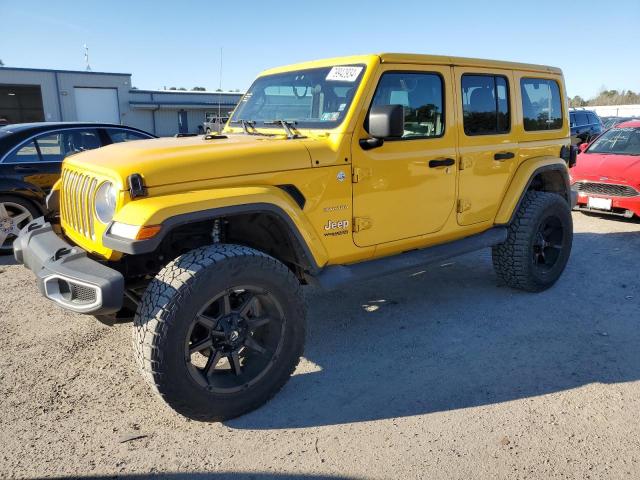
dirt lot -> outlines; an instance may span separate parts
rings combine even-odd
[[[310,313],[307,355],[288,385],[274,400],[254,413],[225,424],[200,424],[177,416],[150,393],[137,371],[130,351],[130,325],[102,326],[89,317],[66,313],[38,295],[30,273],[0,256],[0,477],[126,475],[156,473],[215,473],[214,478],[228,478],[233,471],[240,478],[295,478],[304,473],[313,478],[640,478],[640,352],[640,223],[575,214],[575,246],[566,274],[552,290],[534,296],[497,286],[488,251],[472,254],[412,275],[397,275],[329,294],[307,291]]]

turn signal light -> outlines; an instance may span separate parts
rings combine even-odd
[[[153,237],[159,233],[161,229],[161,225],[154,225],[150,226],[142,226],[136,235],[136,240],[142,240],[149,239]]]

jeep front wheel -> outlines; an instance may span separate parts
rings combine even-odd
[[[527,291],[536,292],[549,288],[556,282],[564,270],[570,255],[573,236],[573,225],[569,206],[566,200],[554,193],[533,191],[527,192],[512,223],[509,227],[507,241],[492,248],[492,255],[494,268],[500,280],[511,287]]]
[[[134,347],[138,361],[149,384],[177,412],[189,418],[207,421],[221,421],[235,417],[259,407],[281,389],[296,367],[302,354],[305,336],[305,309],[299,282],[285,265],[264,253],[239,245],[214,245],[196,249],[175,259],[160,272],[147,288],[134,321]]]

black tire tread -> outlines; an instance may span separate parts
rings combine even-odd
[[[198,272],[235,257],[249,257],[259,262],[262,268],[272,271],[286,280],[291,295],[299,298],[299,314],[303,319],[306,314],[301,285],[291,271],[280,261],[260,251],[244,246],[232,244],[216,244],[211,246],[197,248],[179,257],[167,264],[149,284],[134,318],[133,339],[134,354],[145,379],[156,394],[182,414],[192,419],[208,421],[221,421],[232,417],[213,417],[193,408],[187,400],[176,405],[176,392],[171,392],[171,387],[163,382],[157,382],[162,373],[158,367],[162,360],[162,350],[158,346],[166,335],[176,318],[175,314],[192,290],[198,286]],[[284,380],[273,390],[267,400],[273,397],[284,385],[297,366],[302,353],[302,349]],[[246,411],[256,408],[265,401],[261,401],[256,405],[248,405]],[[166,397],[172,393],[170,402]],[[224,275],[223,265],[220,274]]]
[[[530,251],[529,246],[531,238],[536,232],[532,231],[536,228],[536,218],[539,213],[560,201],[567,203],[562,197],[555,193],[536,191],[529,191],[525,195],[513,220],[509,226],[507,240],[503,243],[492,247],[492,260],[495,271],[500,281],[512,288],[532,292],[537,292],[543,290],[549,286],[537,283],[530,273]]]

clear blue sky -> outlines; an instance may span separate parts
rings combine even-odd
[[[222,82],[224,89],[247,88],[256,74],[267,67],[332,56],[385,51],[440,54],[489,58],[547,64],[561,67],[565,74],[569,95],[594,96],[601,87],[640,91],[640,0],[591,1],[464,1],[448,0],[437,2],[425,0],[381,1],[320,0],[302,2],[245,0],[236,2],[139,0],[80,1],[60,0],[0,0],[0,57],[7,66],[67,69],[84,69],[82,44],[89,44],[92,70],[133,73],[133,85],[141,88],[184,87],[203,86],[211,90],[218,87],[220,46],[224,52]]]

